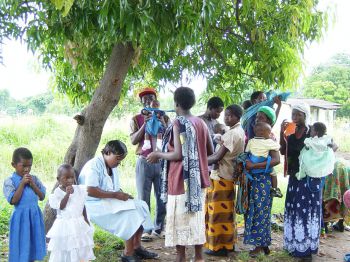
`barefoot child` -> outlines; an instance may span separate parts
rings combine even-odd
[[[9,262],[19,262],[26,261],[43,260],[46,254],[45,237],[45,230],[43,220],[42,213],[38,205],[38,200],[44,201],[46,189],[37,177],[30,174],[33,158],[31,152],[26,148],[17,148],[13,153],[12,162],[15,172],[4,181],[3,192],[8,202],[15,207],[10,219],[9,234]]]
[[[50,240],[48,245],[48,249],[50,252],[50,262],[75,262],[94,260],[93,248],[94,244],[93,239],[93,230],[87,217],[85,206],[85,201],[87,197],[87,191],[85,186],[77,185],[73,185],[75,181],[74,170],[69,164],[63,164],[58,168],[57,177],[59,185],[49,197],[49,203],[52,208],[57,210],[57,217],[47,236]]]

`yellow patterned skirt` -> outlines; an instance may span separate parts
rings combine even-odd
[[[206,241],[205,247],[213,251],[217,251],[223,248],[230,250],[232,250],[237,240],[237,231],[235,207],[235,203],[236,193],[234,181],[229,181],[221,178],[217,181],[212,179],[212,187],[207,188],[206,201]]]

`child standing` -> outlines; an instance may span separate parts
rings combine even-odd
[[[48,247],[48,249],[51,253],[49,262],[76,262],[94,260],[93,248],[94,244],[93,239],[93,229],[90,225],[84,204],[87,197],[87,191],[85,186],[77,185],[73,185],[75,180],[73,167],[68,164],[63,164],[58,168],[57,177],[59,185],[49,197],[49,203],[52,208],[57,210],[57,217],[47,236],[50,240]]]
[[[17,148],[13,153],[11,166],[12,165],[16,171],[4,181],[3,190],[5,197],[10,204],[15,207],[10,219],[9,238],[9,262],[19,262],[26,261],[43,260],[46,254],[45,237],[45,231],[42,213],[38,205],[38,200],[44,201],[46,189],[37,177],[30,174],[33,158],[31,152],[26,148]]]
[[[279,143],[270,138],[271,130],[271,126],[264,122],[259,122],[255,124],[254,129],[255,137],[249,140],[245,151],[251,153],[253,157],[262,157],[267,158],[269,154],[269,151],[279,151],[280,146]],[[283,196],[279,188],[277,188],[277,175],[273,168],[270,174],[271,178],[271,186],[270,191],[271,197],[283,197]]]

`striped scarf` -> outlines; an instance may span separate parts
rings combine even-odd
[[[197,212],[202,210],[201,197],[201,185],[199,161],[197,138],[195,129],[193,125],[189,120],[182,116],[178,116],[176,119],[179,123],[180,138],[182,149],[182,157],[184,186],[186,198],[185,205],[186,212]],[[168,188],[168,160],[162,160],[161,185],[161,198],[163,202],[167,202]],[[170,141],[171,135],[173,128],[173,123],[166,131],[163,138],[162,151],[167,153],[168,144]]]

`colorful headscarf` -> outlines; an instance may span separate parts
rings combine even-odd
[[[263,106],[258,109],[258,112],[262,112],[263,113],[271,120],[273,126],[275,124],[276,120],[276,114],[274,109],[268,106]]]

